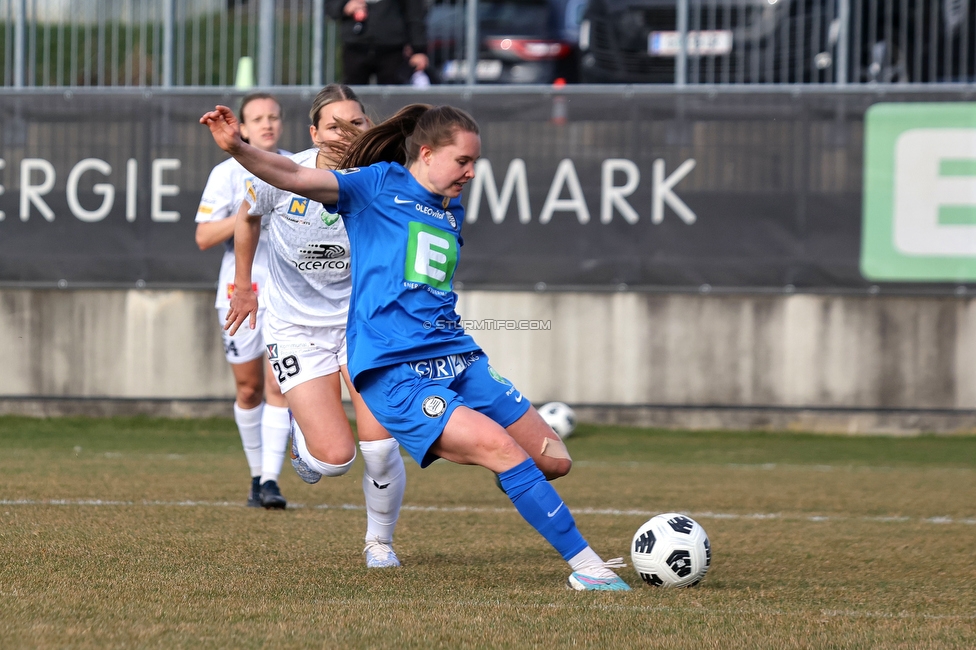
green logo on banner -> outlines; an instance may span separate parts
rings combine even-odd
[[[451,283],[458,259],[458,250],[457,239],[453,234],[419,222],[410,222],[409,227],[409,238],[404,273],[405,281],[423,284],[442,291],[451,291]]]
[[[868,279],[882,281],[976,282],[976,103],[955,103],[893,103],[872,105],[865,117],[865,151],[861,272]]]

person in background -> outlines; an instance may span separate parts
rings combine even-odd
[[[343,83],[358,85],[368,84],[374,74],[377,83],[383,85],[414,83],[420,85],[413,75],[420,73],[426,78],[425,71],[428,65],[425,17],[426,11],[425,0],[326,0],[326,14],[339,22],[343,51]]]
[[[349,241],[341,218],[321,205],[253,178],[238,213],[235,233],[236,285],[225,327],[233,333],[255,327],[259,298],[252,290],[252,260],[259,245],[262,221],[268,220],[270,288],[260,295],[261,308],[265,309],[264,326],[275,376],[293,414],[291,463],[302,480],[315,484],[323,477],[337,477],[347,473],[356,457],[356,441],[342,405],[341,382],[345,380],[356,415],[357,431],[365,467],[363,481],[367,520],[364,554],[368,568],[400,567],[400,562],[391,545],[405,489],[406,474],[397,441],[376,421],[353,386],[347,370],[346,325],[351,289],[351,257]],[[310,111],[310,136],[314,146],[289,158],[304,167],[333,170],[349,142],[372,125],[359,99],[348,85],[330,84],[317,94]],[[245,318],[248,325],[238,330]]]
[[[223,331],[223,326],[235,287],[235,259],[233,239],[238,209],[244,198],[246,178],[251,175],[232,158],[215,165],[208,179],[196,216],[196,243],[202,251],[223,244],[224,252],[219,273],[215,305],[222,333],[225,355],[231,366],[236,386],[234,414],[251,474],[251,485],[247,502],[248,507],[283,509],[287,504],[277,483],[288,441],[290,418],[286,402],[275,381],[265,379],[272,370],[266,358],[265,344],[260,327],[232,336]],[[257,93],[244,96],[240,109],[242,135],[254,146],[264,151],[286,153],[276,147],[282,133],[282,111],[279,103],[272,95]],[[266,238],[262,236],[255,258],[252,286],[260,294],[264,289],[267,276],[268,252]]]

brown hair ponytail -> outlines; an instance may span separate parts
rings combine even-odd
[[[450,106],[432,106],[424,104],[412,104],[403,108],[385,121],[360,135],[350,146],[338,164],[337,169],[366,166],[378,162],[396,162],[406,166],[418,157],[421,144],[435,149],[453,143],[455,132],[459,130],[479,134],[480,130],[472,117],[464,111]]]

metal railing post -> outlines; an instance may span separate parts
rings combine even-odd
[[[848,81],[848,69],[850,6],[850,0],[839,0],[839,25],[837,49],[836,55],[837,65],[837,74],[836,85],[846,85]]]
[[[319,87],[323,85],[324,27],[324,0],[313,0],[312,9],[312,77],[311,82],[313,86]]]
[[[675,85],[681,87],[685,86],[687,82],[688,29],[688,0],[678,0],[677,9],[677,29],[679,33],[679,50],[676,57],[675,66]]]
[[[477,82],[477,67],[479,54],[478,23],[478,0],[467,0],[466,5],[466,59],[467,63],[466,78],[467,85],[475,85]]]
[[[325,83],[327,84],[336,82],[336,49],[337,27],[336,21],[330,19],[328,20],[326,37],[327,47],[325,75]]]
[[[163,0],[163,6],[162,61],[162,74],[161,85],[164,87],[172,87],[174,78],[174,67],[173,63],[175,36],[175,0]]]
[[[26,0],[16,0],[14,7],[14,59],[13,82],[14,87],[20,88],[25,85],[27,39],[26,38]]]
[[[275,20],[275,0],[260,0],[259,11],[258,56],[258,85],[262,87],[269,87],[273,85],[274,79],[274,50]]]

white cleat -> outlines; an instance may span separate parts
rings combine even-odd
[[[583,568],[583,570],[571,573],[567,581],[567,587],[577,591],[629,591],[630,587],[625,581],[614,573],[610,568],[621,568],[626,566],[621,558],[615,558],[611,560]]]
[[[377,539],[371,539],[367,541],[363,552],[366,558],[366,562],[367,568],[387,568],[400,567],[401,564],[391,544],[382,542]]]

